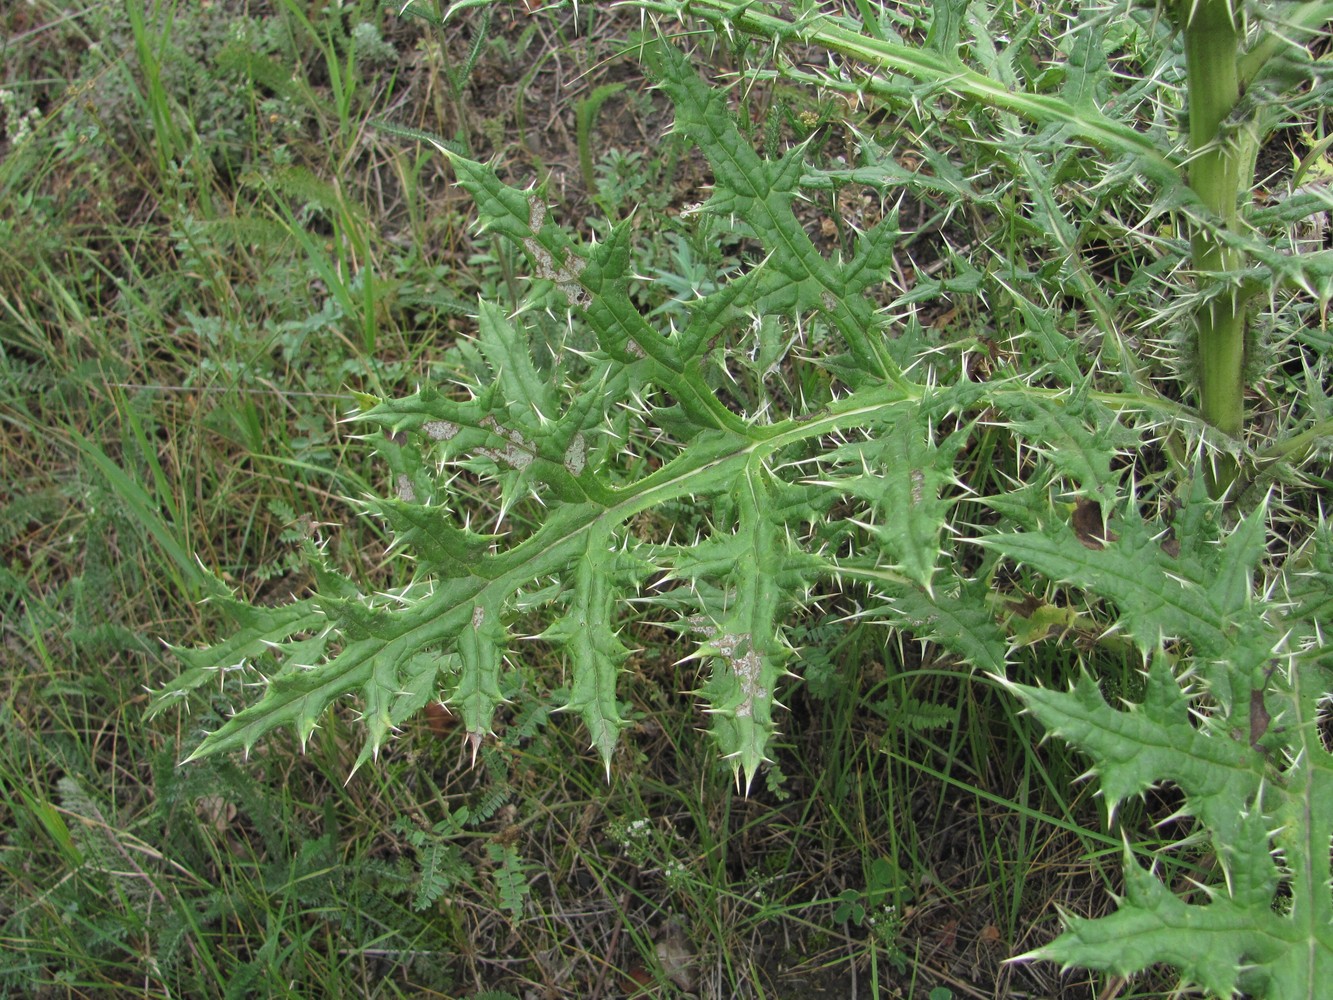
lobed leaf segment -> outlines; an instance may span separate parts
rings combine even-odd
[[[1191,888],[1198,902],[1183,900],[1125,849],[1125,894],[1116,913],[1095,921],[1069,916],[1065,934],[1027,957],[1129,974],[1163,961],[1217,996],[1318,997],[1333,968],[1333,902],[1329,890],[1333,815],[1329,794],[1333,760],[1320,734],[1320,708],[1328,699],[1330,663],[1322,638],[1328,625],[1327,608],[1309,616],[1309,587],[1328,593],[1327,556],[1304,568],[1297,594],[1255,594],[1250,586],[1266,544],[1264,510],[1254,512],[1225,537],[1210,517],[1218,508],[1196,495],[1177,530],[1187,531],[1192,544],[1175,555],[1140,522],[1128,521],[1115,544],[1081,553],[1048,532],[997,536],[983,540],[1051,577],[1097,592],[1119,608],[1119,624],[1147,660],[1144,700],[1117,709],[1107,703],[1097,682],[1085,673],[1066,693],[1000,680],[1053,732],[1086,752],[1112,815],[1120,803],[1166,781],[1184,793],[1180,816],[1191,816],[1198,837],[1206,840],[1220,877]],[[1330,537],[1324,524],[1311,544],[1326,554]]]
[[[545,608],[550,624],[536,637],[564,648],[571,668],[564,710],[578,713],[607,766],[625,722],[617,694],[628,598],[662,608],[709,669],[699,688],[719,747],[749,784],[766,755],[779,685],[792,657],[786,632],[820,580],[863,581],[880,595],[874,614],[939,642],[986,670],[1003,669],[1005,636],[977,599],[977,585],[941,567],[942,533],[959,492],[954,467],[978,412],[1013,413],[1015,427],[1041,440],[1052,421],[1088,419],[1111,426],[1111,411],[1091,397],[1028,389],[1015,378],[937,386],[906,378],[888,318],[868,292],[880,283],[899,232],[892,213],[862,235],[847,260],[820,255],[792,209],[807,172],[799,147],[774,160],[763,160],[740,133],[721,93],[708,89],[674,48],[659,43],[644,54],[677,109],[676,130],[707,154],[719,183],[701,215],[723,216],[769,252],[720,287],[689,301],[685,326],[656,326],[633,301],[627,223],[599,244],[582,246],[550,218],[542,192],[503,184],[493,169],[440,147],[477,204],[482,226],[522,249],[535,280],[563,297],[573,330],[590,338],[586,346],[564,350],[554,376],[541,370],[529,327],[484,301],[478,307],[474,381],[453,395],[431,385],[402,400],[363,400],[356,420],[383,428],[376,444],[391,468],[395,494],[358,501],[392,530],[396,549],[416,559],[412,580],[391,594],[366,594],[330,567],[321,566],[318,595],[275,610],[223,599],[239,628],[229,639],[205,650],[177,650],[191,668],[158,699],[161,706],[229,670],[257,666],[268,675],[263,696],[204,739],[191,758],[252,747],[263,734],[288,724],[307,740],[329,704],[349,693],[360,697],[367,738],[357,766],[375,755],[394,730],[444,688],[476,751],[500,703],[515,616]],[[802,359],[798,334],[783,361],[824,373],[822,398],[790,397],[786,414],[770,399],[746,413],[724,404],[716,387],[719,339],[736,337],[772,315],[825,327],[843,350]],[[450,506],[449,481],[464,468],[497,484],[497,531],[478,532]],[[660,542],[637,537],[632,524],[646,511],[683,501],[706,514],[694,537]],[[517,541],[498,529],[516,505],[535,502],[542,523]],[[623,467],[651,441],[662,465],[636,477]]]
[[[1021,375],[998,368],[977,379],[924,341],[908,307],[947,283],[905,292],[885,307],[883,281],[902,233],[893,212],[858,234],[846,255],[821,254],[793,209],[801,194],[853,181],[889,192],[906,184],[901,165],[872,153],[849,171],[816,170],[798,148],[764,159],[738,127],[722,91],[709,88],[670,44],[644,43],[642,56],[676,109],[675,132],[707,157],[716,186],[692,217],[697,228],[723,223],[758,249],[724,280],[659,311],[637,301],[630,220],[585,244],[553,220],[543,190],[511,187],[493,169],[439,145],[488,228],[527,259],[536,301],[560,303],[568,322],[563,341],[538,341],[532,315],[480,302],[466,377],[457,390],[430,385],[403,399],[362,398],[359,413],[391,470],[393,494],[358,501],[390,528],[411,578],[391,593],[369,593],[318,559],[318,593],[276,610],[217,596],[237,624],[232,636],[207,649],[177,649],[189,669],[158,698],[158,710],[232,670],[264,674],[264,694],[206,737],[188,759],[253,747],[268,732],[289,725],[306,741],[336,700],[357,696],[367,736],[356,766],[375,756],[398,726],[441,693],[459,714],[475,755],[502,701],[517,621],[541,617],[540,639],[562,649],[570,666],[560,708],[577,713],[608,770],[626,718],[617,692],[633,603],[653,608],[694,645],[690,656],[706,669],[698,690],[719,748],[748,786],[766,758],[784,675],[801,664],[792,642],[803,607],[835,593],[860,615],[935,642],[1012,691],[1048,728],[1086,751],[1111,807],[1161,781],[1175,783],[1215,857],[1217,874],[1188,902],[1126,852],[1126,894],[1116,914],[1100,920],[1069,919],[1067,933],[1031,956],[1125,973],[1167,961],[1214,993],[1314,998],[1333,969],[1329,852],[1333,829],[1330,758],[1318,728],[1329,681],[1323,643],[1333,582],[1326,523],[1304,553],[1259,587],[1267,533],[1263,506],[1224,531],[1228,513],[1196,474],[1169,518],[1147,515],[1117,456],[1153,440],[1202,434],[1190,412],[1151,390],[1134,355],[1107,330],[1102,352],[1123,374],[1119,393],[1094,389],[1095,362],[1015,286],[1012,296],[1040,364]],[[1040,122],[1016,159],[1026,176],[1053,176],[1063,146],[1081,141],[1123,154],[1202,228],[1210,224],[1168,157],[1095,109],[1106,58],[1078,44],[1063,97],[1011,96],[956,64],[956,24],[943,16],[919,56],[880,37],[875,51],[909,60],[895,70]],[[1135,650],[1147,667],[1143,702],[1112,708],[1090,674],[1064,693],[1014,682],[1005,669],[1015,651],[1056,631]],[[958,468],[980,431],[1009,434],[1032,459],[1022,489],[971,498]],[[1069,604],[1005,602],[998,568],[1020,565]],[[495,525],[477,531],[451,485],[463,473],[493,486]],[[1253,257],[1275,282],[1308,266],[1262,250],[1258,237],[1207,229]],[[992,519],[964,556],[948,536],[963,501],[987,509]],[[641,527],[649,513],[684,508],[695,514],[663,537]],[[770,14],[749,3],[718,22],[756,32]],[[1057,243],[1071,238],[1050,196],[1034,200]],[[968,187],[943,165],[920,186]],[[1083,287],[1093,312],[1108,304]]]

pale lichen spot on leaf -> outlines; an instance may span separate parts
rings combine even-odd
[[[502,464],[517,470],[521,470],[527,467],[533,461],[533,455],[524,441],[520,437],[502,449],[492,449],[482,448],[478,450],[480,454]]]
[[[688,617],[687,622],[693,630],[707,637],[711,637],[717,633],[718,629],[705,614],[696,614]]]
[[[481,421],[482,427],[491,431],[506,440],[506,447],[501,449],[479,448],[478,453],[497,462],[520,471],[530,465],[534,457],[535,449],[519,432],[510,431],[500,426],[493,417],[488,416]]]
[[[586,466],[586,442],[582,434],[577,434],[571,442],[564,455],[564,467],[571,475],[576,477],[580,475]]]
[[[768,691],[759,684],[763,665],[761,656],[752,649],[744,655],[733,659],[732,665],[744,696],[743,700],[736,710],[737,717],[749,717],[753,715],[754,704],[757,699],[762,701],[768,697]]]
[[[453,438],[460,429],[458,425],[449,421],[437,420],[423,424],[422,429],[428,436],[437,441],[447,441]]]
[[[768,691],[760,685],[763,666],[762,656],[753,648],[750,634],[726,634],[714,640],[712,644],[717,653],[729,662],[732,670],[740,685],[743,698],[735,710],[736,717],[752,717],[755,701],[768,698]]]
[[[591,305],[592,299],[588,292],[577,284],[577,279],[586,266],[586,261],[566,250],[564,263],[558,266],[552,254],[536,237],[545,219],[546,205],[534,194],[529,200],[530,215],[529,228],[533,235],[523,240],[524,248],[533,260],[537,277],[554,282],[572,305],[586,309]]]

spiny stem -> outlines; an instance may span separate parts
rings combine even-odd
[[[1241,97],[1239,66],[1243,27],[1229,0],[1197,0],[1182,9],[1189,105],[1189,146],[1188,183],[1221,226],[1234,229],[1239,217],[1239,195],[1253,169],[1254,140],[1224,133],[1224,123]],[[1245,341],[1245,297],[1238,287],[1218,289],[1196,312],[1200,410],[1206,422],[1229,435],[1238,436],[1244,425],[1243,380]],[[1217,234],[1198,226],[1192,237],[1193,264],[1201,285],[1230,281],[1225,275],[1240,268],[1239,252],[1225,246]]]

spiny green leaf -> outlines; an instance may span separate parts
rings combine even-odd
[[[548,220],[545,199],[540,191],[521,191],[504,184],[491,168],[451,153],[450,158],[461,183],[476,199],[483,227],[498,231],[522,247],[537,278],[554,282],[573,308],[581,310],[605,357],[627,367],[642,363],[654,380],[673,394],[697,426],[742,428],[742,422],[733,418],[703,383],[688,370],[680,354],[676,338],[669,338],[646,321],[628,294],[631,265],[628,221],[616,227],[607,239],[587,250],[579,249],[563,229]]]
[[[1079,24],[1070,33],[1066,47],[1065,78],[1062,95],[1072,106],[1099,110],[1105,100],[1111,76],[1104,39],[1104,26],[1100,17],[1085,6]]]
[[[1248,603],[1249,587],[1244,580],[1260,554],[1262,515],[1257,513],[1240,525],[1228,541],[1205,549],[1193,544],[1174,555],[1163,543],[1164,531],[1154,531],[1131,510],[1122,517],[1110,519],[1106,528],[1112,536],[1100,548],[1064,522],[1049,521],[1040,532],[990,535],[977,541],[1062,582],[1073,583],[1113,600],[1120,611],[1120,627],[1145,651],[1154,648],[1163,637],[1189,639],[1206,659],[1235,655],[1237,631],[1228,625]]]
[[[372,498],[364,502],[365,508],[383,518],[393,530],[395,547],[411,551],[415,557],[429,565],[453,564],[463,569],[478,565],[482,555],[487,552],[500,536],[479,534],[452,524],[452,513],[448,508],[399,499]]]
[[[922,641],[928,640],[957,655],[972,668],[998,675],[1004,674],[1007,655],[1007,641],[986,604],[987,587],[983,581],[960,581],[952,592],[937,591],[933,596],[914,586],[881,580],[875,582],[875,591],[883,597],[883,602],[866,608],[859,616],[863,620],[880,622],[905,631]]]
[[[723,754],[744,777],[747,789],[765,758],[767,745],[775,726],[772,715],[777,683],[782,674],[786,651],[780,640],[781,615],[789,603],[788,539],[784,525],[773,518],[768,497],[768,474],[761,469],[749,469],[732,491],[737,513],[737,528],[733,534],[717,534],[696,548],[693,556],[702,550],[721,557],[692,562],[696,572],[711,561],[710,575],[722,567],[719,596],[724,604],[692,619],[691,625],[703,638],[699,654],[713,660],[713,673],[702,691],[713,717],[712,731]]]
[[[1207,904],[1187,904],[1126,854],[1126,895],[1113,915],[1094,920],[1069,917],[1065,934],[1030,956],[1130,975],[1156,962],[1168,962],[1217,995],[1231,995],[1239,986],[1254,995],[1282,1000],[1319,998],[1333,970],[1333,915],[1328,845],[1333,834],[1333,760],[1319,739],[1315,712],[1330,680],[1325,670],[1298,659],[1266,695],[1273,726],[1281,726],[1295,744],[1293,755],[1276,760],[1256,749],[1261,735],[1198,727],[1189,708],[1189,698],[1169,671],[1166,654],[1159,652],[1152,665],[1144,703],[1124,711],[1112,710],[1086,676],[1069,695],[1005,682],[1040,720],[1091,755],[1104,793],[1114,803],[1163,779],[1174,781],[1185,795],[1186,811],[1197,816],[1213,843],[1225,884],[1209,887]],[[1285,882],[1290,903],[1275,907],[1274,896]]]
[[[644,49],[647,63],[676,107],[676,129],[694,140],[708,158],[718,181],[708,206],[716,214],[741,218],[772,253],[758,270],[771,274],[771,282],[760,294],[766,307],[792,315],[819,308],[835,324],[864,373],[886,377],[897,372],[885,352],[874,346],[874,334],[885,325],[871,301],[844,280],[845,269],[827,260],[816,249],[791,208],[804,167],[799,149],[774,162],[763,161],[740,133],[727,110],[722,95],[709,89],[672,46],[657,43]],[[687,345],[711,338],[713,332],[693,323],[682,337]],[[858,264],[849,270],[863,274]]]
[[[946,61],[955,62],[961,71],[963,64],[957,55],[960,42],[960,33],[962,21],[970,5],[970,0],[933,0],[931,6],[933,15],[927,32],[926,46],[944,57]]]
[[[457,388],[426,387],[404,400],[358,399],[391,477],[386,496],[363,504],[392,530],[403,581],[371,596],[315,561],[318,594],[290,617],[261,623],[237,646],[197,652],[189,688],[247,656],[274,675],[263,697],[207,740],[198,753],[249,746],[267,730],[291,723],[304,739],[338,697],[358,697],[367,738],[356,763],[368,761],[403,719],[443,687],[483,760],[496,706],[516,686],[507,657],[515,615],[555,619],[542,634],[570,655],[568,709],[578,712],[603,760],[610,760],[623,722],[617,692],[625,600],[653,578],[652,599],[695,635],[710,672],[701,692],[720,748],[750,784],[778,723],[776,692],[788,659],[789,621],[820,578],[843,584],[870,618],[937,642],[969,663],[996,674],[1005,669],[1007,639],[992,611],[995,553],[981,570],[941,563],[955,461],[982,414],[998,414],[1039,457],[1038,490],[1007,508],[1027,536],[1002,536],[1001,551],[1116,602],[1142,644],[1157,644],[1166,624],[1213,658],[1198,665],[1199,699],[1161,687],[1126,727],[1090,695],[1056,707],[1082,723],[1092,753],[1114,738],[1184,737],[1192,708],[1221,705],[1189,745],[1200,768],[1223,745],[1263,757],[1229,732],[1256,692],[1276,718],[1261,747],[1280,750],[1279,728],[1296,716],[1266,672],[1275,637],[1248,602],[1257,526],[1208,555],[1149,564],[1147,605],[1137,606],[1118,552],[1141,563],[1153,537],[1126,502],[1109,561],[1081,545],[1044,487],[1063,476],[1105,513],[1116,509],[1121,481],[1114,452],[1140,443],[1083,381],[1060,395],[1012,380],[936,387],[937,369],[908,380],[931,338],[889,330],[892,310],[919,297],[986,291],[994,277],[964,257],[936,287],[923,281],[890,310],[882,308],[900,234],[893,213],[857,238],[849,260],[820,254],[793,207],[808,188],[863,182],[991,204],[1009,191],[976,181],[933,150],[925,153],[929,177],[908,171],[883,150],[841,173],[810,169],[801,148],[763,156],[677,50],[656,44],[645,51],[677,112],[676,132],[697,146],[711,165],[713,192],[694,239],[739,232],[762,249],[734,273],[711,275],[694,298],[658,312],[642,308],[635,226],[623,221],[589,244],[561,225],[543,189],[517,190],[488,166],[448,152],[460,184],[474,196],[481,224],[525,258],[533,296],[510,316],[488,301],[477,306],[477,337],[458,346]],[[920,86],[893,91],[914,100],[990,93],[1008,109],[1149,157],[1153,142],[1104,118],[1085,94],[1102,72],[1093,66],[1062,100],[1017,92],[1021,38],[989,33],[969,56],[995,72],[993,80],[962,65],[958,36],[968,4],[941,2],[935,50],[895,43],[881,50],[924,78]],[[1239,843],[1219,853],[1241,900],[1271,892],[1273,868],[1251,863],[1256,841],[1248,824],[1287,815],[1250,788],[1255,819],[1225,828]],[[1053,374],[1078,374],[1079,362],[1037,296],[1017,303]],[[502,514],[522,495],[536,498],[508,536],[471,532],[468,519]],[[568,338],[546,345],[533,333],[557,294],[567,301]],[[522,913],[521,860],[496,848],[507,909]],[[1224,793],[1206,785],[1187,760],[1177,777],[1211,817]],[[841,21],[810,8],[782,30],[836,33]],[[1205,634],[1197,623],[1231,608],[1250,616],[1246,627]],[[1111,792],[1140,790],[1143,772],[1110,761]],[[741,5],[732,23],[743,28],[778,7]],[[474,473],[466,500],[455,494],[458,470]],[[1021,145],[1045,156],[1053,140],[1047,133]],[[821,382],[807,393],[800,382],[812,363]],[[855,59],[867,54],[854,40],[840,50]],[[1061,234],[1072,249],[1084,235],[1073,227]],[[790,378],[790,393],[769,393],[775,380]],[[1173,570],[1190,585],[1169,590]]]
[[[609,773],[611,760],[620,732],[627,723],[621,718],[617,696],[617,683],[621,664],[630,652],[618,639],[614,617],[617,593],[624,584],[625,570],[616,564],[628,560],[628,556],[617,551],[610,537],[590,535],[589,542],[574,567],[573,591],[567,611],[542,634],[542,638],[562,643],[570,652],[572,659],[572,680],[570,696],[565,708],[579,713]]]
[[[293,663],[268,681],[263,695],[257,703],[240,711],[213,733],[187,758],[186,762],[208,755],[243,750],[248,752],[261,737],[285,725],[293,726],[303,744],[308,740],[328,706],[345,695],[361,689],[371,680],[375,656],[385,645],[375,638],[350,643],[331,660],[320,664],[315,656],[305,657],[310,663]],[[291,644],[287,650],[294,659],[303,652],[316,652],[322,657],[327,636],[305,644]]]
[[[483,300],[479,305],[478,341],[495,376],[495,385],[508,406],[506,426],[523,429],[535,437],[543,436],[560,409],[560,401],[550,378],[539,374],[534,365],[525,329],[510,323],[496,306]]]
[[[1297,622],[1303,621],[1322,630],[1325,635],[1333,633],[1333,528],[1327,520],[1321,519],[1300,553],[1288,562],[1282,581],[1289,601],[1293,607],[1290,617]]]
[[[609,375],[570,403],[554,420],[543,422],[535,418],[511,432],[499,421],[508,419],[510,403],[491,386],[478,387],[476,395],[466,402],[449,399],[427,387],[411,396],[385,402],[357,418],[394,431],[411,431],[418,439],[408,447],[389,437],[376,443],[392,469],[399,497],[430,505],[437,500],[436,475],[424,460],[423,449],[436,461],[462,465],[479,460],[490,463],[502,480],[511,469],[524,475],[512,484],[542,483],[562,501],[579,501],[590,495],[606,496],[592,477],[583,475],[594,452],[588,438],[592,428],[606,419],[606,412],[626,383]],[[404,498],[403,476],[413,496]]]
[[[1137,443],[1137,436],[1125,429],[1110,409],[1088,396],[1086,379],[1084,385],[1059,396],[1038,394],[1018,389],[996,392],[992,397],[992,404],[1009,416],[1008,427],[1023,437],[1026,444],[1042,453],[1055,468],[1072,479],[1084,494],[1105,502],[1116,494],[1118,477],[1110,467],[1117,448]]]
[[[1190,712],[1190,698],[1171,673],[1167,655],[1159,650],[1150,666],[1144,702],[1125,711],[1112,710],[1106,703],[1095,680],[1083,673],[1069,693],[1004,682],[1048,729],[1093,756],[1100,788],[1112,811],[1129,796],[1143,793],[1158,780],[1171,780],[1187,791],[1190,810],[1225,843],[1236,843],[1242,810],[1253,806],[1266,770],[1263,756],[1245,742],[1196,727]]]
[[[880,542],[893,567],[930,592],[941,548],[940,536],[953,501],[940,495],[943,487],[954,480],[954,459],[971,434],[967,428],[955,431],[936,444],[929,414],[942,415],[937,408],[924,401],[917,410],[902,410],[894,423],[877,428],[874,438],[836,448],[827,459],[858,473],[811,481],[870,502],[868,514],[851,518],[852,523],[861,524]]]
[[[470,621],[459,636],[457,650],[460,660],[459,681],[450,701],[459,707],[464,727],[475,751],[490,728],[496,709],[504,700],[500,687],[501,664],[508,645],[508,634],[503,622],[503,608],[493,599],[475,604]]]
[[[410,719],[436,697],[443,659],[437,654],[418,653],[408,655],[403,662],[397,663],[387,656],[375,657],[371,681],[363,686],[363,702],[362,721],[367,731],[367,738],[353,766],[353,771],[376,755],[391,733]]]
[[[170,648],[188,667],[187,671],[158,691],[150,708],[150,718],[205,685],[220,685],[227,671],[244,669],[248,664],[266,661],[274,647],[279,648],[297,634],[321,631],[326,623],[323,615],[311,601],[296,602],[280,608],[262,607],[248,604],[231,597],[218,597],[211,602],[225,608],[228,616],[237,625],[230,636],[206,649]]]
[[[1234,995],[1243,967],[1293,960],[1283,941],[1271,936],[1273,927],[1257,927],[1251,908],[1221,896],[1206,906],[1188,905],[1173,894],[1156,875],[1145,870],[1127,852],[1124,869],[1126,893],[1116,914],[1097,920],[1067,917],[1067,931],[1049,945],[1019,958],[1040,958],[1066,965],[1097,969],[1128,976],[1159,962],[1177,967],[1188,981],[1195,982],[1220,998]],[[1316,993],[1274,993],[1275,997],[1317,997]]]

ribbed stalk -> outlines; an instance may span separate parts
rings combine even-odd
[[[1254,139],[1221,133],[1223,124],[1242,94],[1238,65],[1243,38],[1240,18],[1227,0],[1186,0],[1181,10],[1187,65],[1190,157],[1188,171],[1189,184],[1221,226],[1234,227],[1238,221],[1240,193],[1253,174]],[[1193,262],[1202,293],[1212,293],[1196,313],[1200,411],[1207,422],[1231,436],[1238,436],[1244,424],[1243,383],[1245,340],[1245,303],[1234,277],[1241,263],[1238,253],[1225,247],[1215,234],[1198,226],[1192,237]]]

